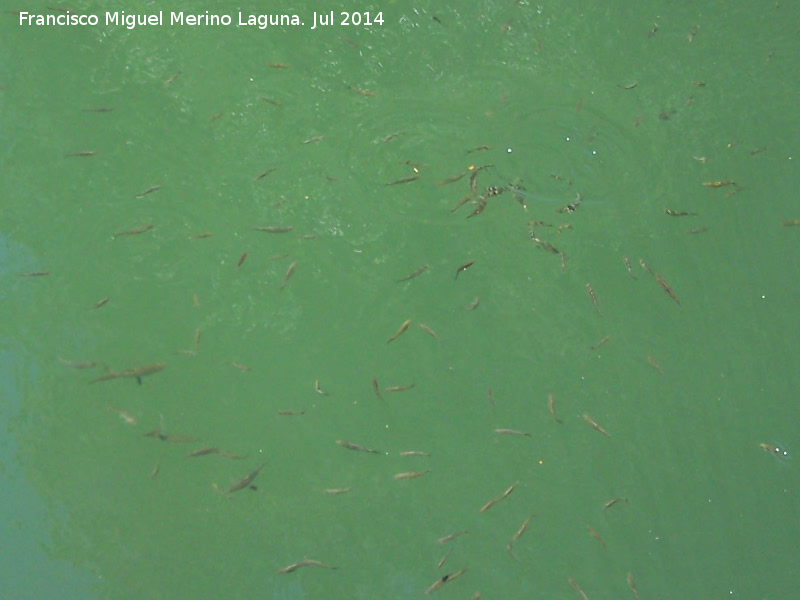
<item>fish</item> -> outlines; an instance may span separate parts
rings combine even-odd
[[[83,113],[84,112],[101,113],[106,113],[111,112],[115,109],[111,107],[96,107],[94,108],[89,108],[81,109]]]
[[[417,478],[426,474],[430,472],[430,468],[429,470],[419,471],[403,472],[395,474],[392,479],[399,480],[403,480]]]
[[[611,500],[610,500],[603,505],[602,510],[606,510],[610,508],[616,504],[622,502],[628,502],[627,498],[622,497],[618,497]]]
[[[312,566],[330,569],[335,570],[338,568],[335,566],[329,565],[316,560],[308,559],[303,560],[283,568],[278,571],[278,574],[285,574],[293,572],[300,568],[305,567]]]
[[[254,181],[258,181],[264,178],[268,175],[277,170],[277,168],[269,168],[261,173],[255,177]]]
[[[82,151],[78,151],[65,155],[68,157],[91,157],[97,155],[99,151],[93,150],[86,150]]]
[[[279,289],[283,289],[287,283],[294,273],[298,261],[293,261],[289,266],[287,270],[281,285]]]
[[[350,450],[363,452],[373,454],[381,454],[381,451],[342,440],[336,440],[336,443],[342,447]]]
[[[482,213],[485,209],[488,203],[487,197],[481,196],[480,195],[478,203],[476,207],[466,218],[468,219],[478,215]]]
[[[462,575],[466,571],[465,567],[459,570],[459,571],[442,576],[426,589],[425,593],[430,594],[440,588],[446,583],[451,581]]]
[[[483,513],[502,500],[512,493],[516,486],[519,482],[517,481],[512,484],[502,495],[496,498],[490,500],[480,508],[479,512]]]
[[[153,229],[154,225],[149,224],[140,227],[129,230],[118,232],[113,235],[114,238],[125,236],[141,234]]]
[[[716,188],[727,186],[736,185],[734,181],[728,180],[722,181],[711,181],[703,182],[703,186],[707,187]]]
[[[648,355],[647,354],[647,359],[650,364],[655,368],[663,375],[664,373],[663,369],[661,367],[655,360],[652,356]]]
[[[388,344],[395,340],[405,332],[408,328],[411,323],[411,319],[407,319],[400,327],[397,331],[392,337],[388,339],[386,343]]]
[[[655,277],[659,284],[666,293],[679,305],[681,305],[681,301],[674,292],[669,285],[659,273],[655,273]]]
[[[415,387],[414,383],[401,386],[393,386],[385,388],[384,392],[390,393],[406,391]]]
[[[376,378],[374,376],[371,381],[373,391],[378,398],[382,400],[383,400],[383,398],[380,392],[379,386]]]
[[[438,334],[426,324],[420,322],[418,325],[424,331],[430,335],[438,339]]]
[[[458,267],[455,274],[455,279],[457,279],[461,272],[464,271],[472,266],[475,262],[474,260],[471,260],[467,262]]]
[[[419,179],[419,175],[412,175],[387,183],[383,184],[386,186],[391,186],[411,182]]]
[[[400,131],[399,132],[395,132],[387,135],[383,138],[381,139],[382,143],[386,143],[395,138],[400,136],[404,134],[404,132]]]
[[[302,144],[309,144],[318,142],[324,139],[324,136],[320,135],[316,136],[314,136],[305,140],[300,143]]]
[[[498,428],[493,430],[494,433],[502,435],[509,435],[524,436],[531,437],[531,433],[521,431],[519,430],[502,428]]]
[[[610,336],[605,336],[605,337],[601,339],[601,340],[591,347],[592,350],[596,350],[602,346],[610,340]]]
[[[599,305],[594,291],[590,283],[587,283],[585,287],[590,296],[596,310],[600,314],[602,314],[599,308]]]
[[[602,427],[590,417],[585,413],[582,416],[583,420],[591,427],[597,431],[607,436],[608,438],[612,436]]]
[[[97,309],[103,306],[109,301],[109,297],[105,297],[89,307],[88,306],[88,310]]]
[[[524,534],[528,527],[532,519],[535,515],[531,514],[522,524],[512,538],[512,541],[516,541]]]
[[[166,365],[163,363],[155,363],[153,364],[135,367],[118,372],[109,371],[109,372],[91,381],[92,384],[98,382],[121,378],[132,378],[136,379],[137,383],[141,385],[141,379],[142,377],[156,373],[164,369]]]
[[[284,410],[280,410],[276,413],[281,416],[298,416],[306,414],[306,411],[300,411]]]
[[[632,573],[627,573],[626,577],[628,585],[632,592],[636,600],[640,600],[640,597],[634,581]]]
[[[679,211],[668,209],[664,209],[665,214],[676,217],[687,216],[698,216],[698,213],[696,212]]]
[[[606,547],[606,543],[602,537],[595,529],[588,525],[587,524],[587,529],[590,534],[605,548]]]
[[[451,213],[454,212],[473,198],[474,198],[475,194],[476,193],[471,193],[460,200],[450,211]]]
[[[768,452],[782,458],[787,458],[789,455],[788,451],[776,446],[771,445],[764,443],[759,443],[759,447]]]
[[[265,226],[261,227],[253,227],[250,229],[257,231],[276,234],[281,233],[286,233],[290,232],[294,229],[293,226]]]
[[[440,186],[455,182],[467,175],[471,171],[465,171],[465,172],[455,175],[446,178],[435,183],[438,186]]]
[[[139,194],[136,195],[136,198],[141,198],[147,195],[157,191],[161,189],[162,185],[155,185],[148,188],[144,191]]]
[[[247,252],[244,252],[240,257],[237,263],[237,268],[240,268],[247,256]]]
[[[247,475],[237,482],[233,484],[226,490],[225,494],[229,495],[235,492],[251,486],[254,479],[255,479],[266,464],[266,462],[264,462],[255,469]]]
[[[118,414],[120,418],[124,420],[128,425],[136,426],[138,423],[137,419],[124,410],[110,405],[107,405],[108,410],[110,410]]]
[[[328,397],[329,393],[325,391],[323,391],[320,385],[320,381],[319,380],[315,380],[315,390],[318,394],[323,395]]]
[[[268,66],[275,69],[288,69],[288,65],[283,63],[269,63],[268,61],[267,66]]]
[[[350,85],[349,84],[348,88],[353,91],[354,91],[359,94],[366,97],[372,97],[376,96],[376,92],[375,92],[365,89],[360,88]]]
[[[396,280],[397,283],[404,282],[412,279],[422,274],[428,269],[428,265],[423,265],[425,266],[420,267],[413,272],[406,276]]]
[[[430,453],[424,451],[413,450],[409,451],[401,451],[398,455],[402,457],[423,456],[430,456]]]
[[[448,535],[438,539],[436,544],[442,545],[449,542],[458,537],[465,534],[467,534],[470,532],[467,530],[463,530]]]
[[[588,600],[587,596],[575,579],[571,578],[573,577],[568,577],[568,581],[571,586],[580,594],[583,600]]]
[[[333,495],[338,495],[346,493],[350,491],[352,489],[349,487],[347,488],[327,488],[323,490],[326,494]]]
[[[479,297],[476,296],[472,303],[464,307],[465,312],[466,311],[471,311],[477,308],[479,304]]]

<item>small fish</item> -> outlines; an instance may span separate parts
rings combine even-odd
[[[634,581],[632,573],[627,573],[627,577],[626,577],[628,585],[632,592],[636,600],[640,600],[640,597]]]
[[[305,559],[301,561],[288,566],[283,568],[278,571],[278,574],[285,574],[293,572],[300,568],[312,566],[329,569],[336,570],[337,567],[327,564],[321,562],[316,560]]]
[[[109,298],[105,297],[94,304],[88,307],[89,310],[96,309],[103,307],[109,300]]]
[[[388,393],[392,393],[406,391],[415,387],[414,383],[409,384],[401,386],[395,386],[387,387],[384,391]]]
[[[440,588],[445,584],[455,579],[463,574],[467,570],[462,568],[458,571],[450,574],[447,574],[438,579],[430,586],[426,589],[425,593],[430,594]]]
[[[153,364],[135,367],[119,372],[114,372],[110,371],[104,375],[93,380],[89,383],[93,383],[121,378],[133,378],[137,380],[137,383],[141,385],[141,379],[142,377],[156,373],[164,369],[166,365],[163,363],[155,363]]]
[[[502,428],[498,428],[493,430],[494,433],[502,435],[509,435],[524,436],[531,437],[531,433],[521,431],[519,430]]]
[[[513,492],[516,486],[519,482],[517,481],[512,484],[502,495],[496,498],[490,500],[479,509],[479,513],[483,513],[490,509],[493,506],[504,499]]]
[[[408,328],[411,323],[411,319],[407,319],[400,327],[397,331],[392,337],[388,339],[386,343],[388,344],[395,340],[403,334]]]
[[[474,198],[475,194],[474,192],[473,192],[461,199],[450,211],[451,213],[456,211],[459,208]]]
[[[663,278],[663,277],[656,272],[655,276],[659,284],[666,293],[679,305],[681,305],[681,301],[673,291],[667,282]]]
[[[568,581],[571,586],[581,595],[582,599],[583,600],[588,600],[587,596],[575,579],[571,578],[573,577],[568,577]]]
[[[436,181],[436,185],[440,186],[449,184],[457,181],[467,175],[471,171],[465,171],[465,172],[455,175],[446,178],[437,182]]]
[[[268,175],[277,170],[276,168],[270,168],[256,176],[254,180],[258,181],[264,178]]]
[[[46,276],[50,275],[50,271],[34,271],[36,272],[32,272],[20,274],[21,277],[39,277]]]
[[[471,154],[471,153],[479,151],[490,150],[491,148],[490,146],[486,145],[480,145],[466,151],[467,154]]]
[[[590,296],[596,310],[600,314],[602,314],[599,308],[599,305],[594,291],[590,283],[587,283],[585,287]]]
[[[276,69],[288,69],[288,65],[283,63],[265,63],[270,67]]]
[[[314,136],[305,140],[300,143],[302,144],[309,144],[318,142],[324,139],[324,136],[320,135],[316,136]]]
[[[550,413],[558,424],[563,422],[556,416],[555,407],[555,398],[554,394],[550,393],[548,395],[548,409]]]
[[[110,405],[108,405],[107,408],[112,411],[118,414],[120,418],[124,420],[127,424],[135,427],[138,423],[137,419],[124,410]]]
[[[470,532],[467,530],[463,530],[448,535],[438,539],[436,544],[442,545],[449,542],[458,537],[465,534],[467,534]]]
[[[602,510],[606,510],[610,508],[616,504],[622,502],[626,502],[629,500],[626,498],[622,497],[618,497],[616,498],[612,498],[614,499],[608,501],[603,505]]]
[[[439,569],[442,567],[449,557],[452,551],[448,550],[441,558],[437,563],[436,568]]]
[[[788,458],[789,452],[779,447],[770,445],[765,443],[759,443],[759,447],[768,452],[777,456],[781,458]]]
[[[404,282],[412,279],[417,277],[423,273],[428,269],[428,265],[424,265],[408,275],[397,280],[397,283]]]
[[[800,219],[791,219],[789,220],[783,221],[782,224],[784,227],[799,226],[800,226]]]
[[[430,453],[424,451],[413,450],[409,451],[403,451],[399,453],[399,456],[404,457],[430,456]]]
[[[695,212],[679,211],[668,209],[664,209],[665,214],[676,217],[687,216],[698,216],[698,213]]]
[[[253,227],[250,229],[257,231],[275,234],[287,233],[293,231],[293,226],[265,226],[261,227]]]
[[[513,537],[511,541],[517,541],[526,531],[532,519],[535,515],[531,514],[522,524]]]
[[[328,392],[322,390],[319,380],[315,380],[315,389],[316,393],[317,393],[324,396],[329,396]]]
[[[336,443],[342,447],[350,450],[363,452],[373,454],[381,454],[381,451],[367,447],[363,446],[350,442],[342,440],[336,440]]]
[[[630,261],[627,256],[623,256],[623,260],[629,274],[632,274],[632,267]]]
[[[338,495],[346,493],[350,491],[352,489],[349,487],[347,488],[327,488],[323,490],[326,494],[333,495]]]
[[[247,256],[247,252],[244,252],[240,257],[237,263],[237,269],[241,267]]]
[[[177,79],[181,74],[181,72],[179,71],[169,78],[163,82],[163,85],[169,85],[175,82]]]
[[[125,236],[135,235],[144,233],[151,230],[154,226],[152,224],[148,224],[140,227],[129,230],[118,232],[113,235],[114,238]]]
[[[419,175],[412,175],[387,183],[383,184],[386,186],[391,186],[411,182],[419,179]]]
[[[242,489],[250,487],[254,479],[255,479],[266,464],[266,462],[264,462],[247,475],[237,482],[233,484],[226,490],[225,494],[229,496],[231,494]]]
[[[608,437],[611,437],[611,434],[609,433],[601,426],[585,413],[582,416],[583,420],[592,428]]]
[[[581,203],[581,196],[579,193],[575,201],[557,210],[558,213],[574,213]]]
[[[95,108],[88,108],[82,109],[82,112],[103,113],[106,113],[111,112],[115,109],[111,107],[97,107]]]
[[[462,271],[464,271],[472,266],[475,262],[474,260],[471,260],[467,262],[458,267],[455,274],[455,279],[458,279],[458,277]]]
[[[381,139],[382,143],[386,143],[397,137],[398,137],[404,134],[404,132],[400,131],[401,132],[397,132],[389,134],[383,138]]]
[[[229,361],[225,364],[228,364],[243,372],[248,372],[252,370],[250,367],[241,363],[236,362],[232,361]]]
[[[366,97],[372,97],[376,96],[376,92],[375,92],[365,89],[359,88],[351,85],[347,87],[353,91],[354,91],[359,94]]]
[[[155,185],[146,189],[146,190],[135,196],[137,198],[141,198],[147,195],[157,191],[161,189],[162,185]]]
[[[276,413],[281,416],[298,416],[306,414],[306,411],[280,410]]]
[[[276,100],[269,98],[261,96],[260,98],[261,100],[266,102],[275,106],[282,106],[282,103]]]
[[[471,311],[477,308],[479,304],[480,299],[476,296],[472,303],[471,304],[464,307],[465,312],[466,311]]]
[[[379,386],[376,378],[374,376],[371,381],[373,391],[378,398],[382,400],[383,400],[383,398],[380,392]]]
[[[602,346],[610,340],[610,336],[605,336],[605,337],[601,339],[601,340],[591,347],[592,350],[596,350]]]
[[[659,371],[659,373],[663,375],[664,373],[663,369],[661,367],[655,360],[652,356],[648,355],[647,354],[647,359],[650,364]]]
[[[160,471],[161,462],[161,458],[158,458],[149,476],[152,479],[156,478]]]
[[[295,272],[297,261],[293,261],[289,266],[287,270],[281,285],[280,290],[284,288],[289,280]]]
[[[418,325],[424,331],[430,335],[438,339],[438,334],[426,324],[420,322]]]
[[[588,525],[587,524],[587,529],[590,534],[605,548],[606,547],[606,543],[602,537],[595,529]]]
[[[468,219],[476,216],[481,214],[485,209],[488,203],[487,197],[481,196],[480,195],[478,203],[476,207],[466,218]]]
[[[68,157],[91,157],[97,155],[99,151],[93,150],[85,150],[83,151],[79,151],[71,153],[66,155]]]
[[[404,472],[398,473],[393,476],[393,479],[398,480],[403,480],[417,478],[426,474],[430,472],[430,470],[426,470],[422,471],[418,471]]]
[[[722,181],[713,181],[703,182],[703,186],[707,187],[716,188],[727,186],[736,185],[734,181],[728,180]]]

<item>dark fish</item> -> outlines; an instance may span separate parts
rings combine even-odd
[[[266,464],[266,462],[264,462],[250,473],[237,482],[230,486],[225,493],[228,495],[245,488],[250,487],[251,483],[255,479]]]
[[[455,275],[455,279],[457,279],[461,272],[471,267],[475,262],[474,260],[471,260],[467,262],[458,267],[456,272]]]
[[[121,378],[133,378],[137,380],[137,383],[141,384],[141,378],[148,375],[161,371],[165,368],[165,363],[155,363],[153,364],[135,367],[119,372],[114,372],[110,371],[106,374],[95,379],[89,383],[93,383]]]

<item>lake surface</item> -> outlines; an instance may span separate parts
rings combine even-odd
[[[338,4],[315,7],[336,23],[311,30],[314,6],[280,5],[305,25],[238,26],[260,6],[217,2],[214,15],[231,15],[232,25],[170,25],[170,13],[184,7],[161,2],[76,2],[68,8],[99,17],[98,26],[21,26],[15,12],[0,18],[0,126],[2,133],[0,196],[0,472],[3,506],[0,579],[6,598],[405,598],[536,597],[633,597],[631,584],[642,598],[786,598],[794,594],[798,534],[800,225],[798,154],[798,6],[788,3],[709,2],[698,8],[670,3],[585,5],[566,2],[393,2],[356,6],[374,25],[341,25]],[[105,11],[163,15],[163,25],[105,25]]]

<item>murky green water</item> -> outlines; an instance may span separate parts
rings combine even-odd
[[[306,27],[170,27],[170,5],[148,1],[102,8],[144,14],[165,10],[163,27],[105,27],[105,12],[79,1],[69,7],[100,16],[98,27],[19,27],[17,14],[3,15],[0,62],[2,150],[0,265],[3,502],[1,578],[6,596],[17,598],[419,598],[440,578],[467,570],[434,593],[445,597],[578,597],[570,578],[591,598],[629,595],[629,572],[641,597],[786,598],[793,592],[798,516],[798,258],[800,209],[796,200],[798,9],[789,3],[707,3],[705,7],[507,3],[391,3],[351,8],[383,14],[384,26],[309,28],[313,10],[286,4],[279,11],[301,14]],[[470,191],[470,167],[484,166],[475,179],[487,207],[470,219],[478,198],[450,212]],[[160,373],[89,383],[106,373],[164,362]],[[251,489],[219,495],[265,462]],[[490,197],[488,186],[524,185],[524,207],[510,192]],[[277,571],[307,557],[335,567]],[[204,446],[247,457],[186,456]],[[235,4],[219,4],[217,14],[257,12]],[[341,448],[337,439],[380,451],[375,454]],[[530,514],[530,526],[508,552],[507,545]],[[513,492],[483,513],[478,509],[514,485]],[[465,529],[469,532],[442,546],[436,539]],[[610,436],[589,428],[582,415],[592,417]],[[82,370],[64,363],[92,361],[97,366]],[[394,480],[396,473],[423,472],[418,478]],[[293,227],[280,235],[253,227]],[[494,434],[495,429],[515,429],[529,436]],[[581,195],[575,212],[557,212]],[[386,343],[408,318],[408,331]],[[758,444],[788,451],[782,459]],[[426,264],[421,276],[396,282]]]

